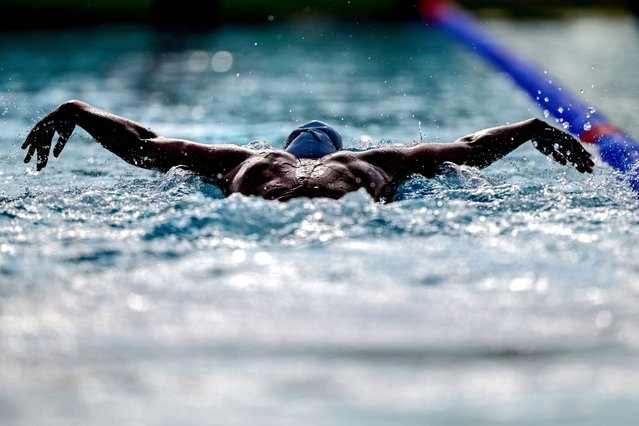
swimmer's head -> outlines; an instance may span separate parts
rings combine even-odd
[[[299,127],[289,134],[284,145],[285,150],[299,158],[319,158],[336,152],[342,149],[342,139],[338,132],[326,123],[316,120],[307,123]]]

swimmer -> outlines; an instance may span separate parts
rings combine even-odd
[[[430,178],[442,173],[444,162],[481,168],[486,167],[528,141],[532,142],[536,149],[563,165],[570,163],[580,172],[592,173],[594,165],[591,156],[575,138],[537,118],[479,131],[449,143],[422,143],[417,145],[384,147],[358,152],[342,150],[342,138],[332,127],[320,121],[312,121],[297,128],[287,137],[282,150],[276,149],[257,151],[234,145],[210,145],[164,137],[137,123],[77,100],[70,100],[60,105],[34,125],[22,146],[26,151],[25,164],[37,155],[37,171],[47,166],[54,135],[59,134],[52,154],[57,158],[77,125],[85,130],[101,145],[130,164],[140,167],[165,172],[176,166],[182,166],[204,177],[214,180],[226,195],[237,193],[284,201],[301,197],[325,197],[337,199],[348,193],[364,188],[377,201],[391,201],[399,184],[415,173]]]

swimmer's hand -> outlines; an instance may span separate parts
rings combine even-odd
[[[594,165],[591,154],[585,150],[579,141],[567,133],[544,122],[540,121],[544,126],[532,139],[533,146],[539,151],[547,156],[552,156],[553,159],[563,165],[570,163],[581,173],[592,173]]]
[[[62,104],[44,117],[33,126],[21,147],[27,151],[24,162],[29,163],[34,155],[37,154],[37,170],[39,171],[44,168],[47,164],[51,149],[52,141],[56,132],[58,136],[57,142],[53,150],[53,155],[57,158],[61,152],[72,133],[75,127],[73,113],[70,111],[69,104]]]

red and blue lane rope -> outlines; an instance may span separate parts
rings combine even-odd
[[[419,5],[422,18],[443,28],[457,39],[476,53],[512,77],[515,81],[542,109],[546,110],[562,123],[563,127],[584,142],[594,144],[598,149],[600,158],[614,169],[622,173],[634,191],[639,193],[639,143],[631,138],[626,131],[610,123],[606,117],[573,95],[545,72],[541,72],[535,65],[513,53],[484,29],[474,18],[450,1],[444,0],[421,0]]]

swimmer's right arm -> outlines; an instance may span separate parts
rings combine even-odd
[[[52,153],[57,158],[77,125],[94,137],[98,143],[129,163],[139,167],[167,172],[172,167],[179,165],[185,166],[198,173],[212,177],[224,176],[242,162],[254,154],[250,150],[233,145],[207,145],[179,139],[166,138],[135,122],[100,109],[81,101],[73,100],[63,103],[35,124],[27,136],[22,148],[28,150],[24,162],[28,163],[35,154],[37,158],[37,170],[44,168],[47,164],[54,135],[58,133],[58,139]]]

